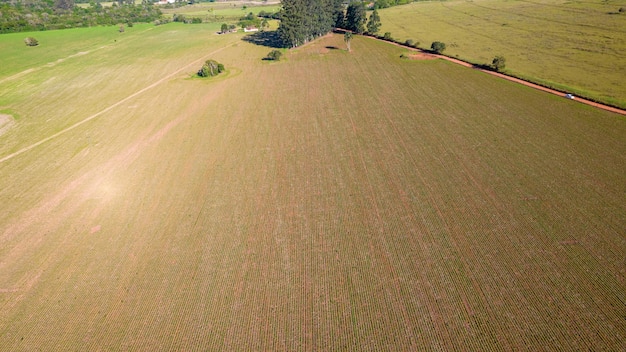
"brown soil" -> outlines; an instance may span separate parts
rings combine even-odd
[[[430,60],[437,59],[437,57],[433,55],[425,53],[414,53],[416,54],[412,54],[408,55],[408,58],[412,60]]]

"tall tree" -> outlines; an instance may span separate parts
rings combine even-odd
[[[346,14],[345,22],[346,28],[358,34],[362,34],[365,30],[366,13],[364,4],[360,1],[354,1],[349,4],[347,9]]]
[[[346,44],[348,52],[349,51],[351,51],[351,47],[350,45],[353,35],[351,32],[347,31],[344,34],[344,40]]]
[[[282,0],[282,9],[280,13],[281,21],[278,29],[278,33],[285,46],[295,47],[305,43],[305,38],[304,21],[306,14],[305,9],[306,9],[304,0]]]
[[[378,32],[381,25],[380,18],[380,17],[377,10],[375,8],[374,10],[370,16],[368,21],[367,24],[367,32],[370,34],[374,35]]]
[[[292,47],[296,47],[325,34],[331,31],[335,21],[334,16],[337,5],[339,0],[283,0],[280,14],[281,22],[279,26],[278,33],[285,46]]]
[[[332,3],[332,10],[333,26],[337,28],[344,28],[345,24],[345,8],[343,4],[343,0],[334,0]]]

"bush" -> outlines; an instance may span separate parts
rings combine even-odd
[[[441,54],[446,48],[446,44],[442,42],[436,41],[431,44],[431,50],[438,54]]]
[[[408,46],[413,47],[414,45],[414,41],[412,39],[408,39],[405,41],[405,45]]]
[[[389,32],[385,32],[383,36],[383,39],[388,41],[392,41],[393,39],[392,40],[391,33]]]
[[[505,68],[505,63],[506,61],[504,57],[502,56],[496,56],[492,61],[492,67],[494,70],[499,72]]]
[[[201,77],[208,77],[217,76],[217,75],[225,70],[224,66],[216,61],[211,59],[208,59],[202,67],[198,72],[197,74]]]
[[[279,61],[281,56],[282,56],[282,52],[278,50],[272,50],[269,54],[268,52],[267,59],[270,60]]]
[[[28,46],[37,46],[38,44],[38,40],[37,40],[33,37],[28,37],[24,39],[25,44]]]

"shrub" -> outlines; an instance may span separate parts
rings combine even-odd
[[[38,44],[38,40],[37,40],[33,37],[28,37],[24,39],[25,44],[28,46],[37,46]]]
[[[405,41],[405,45],[408,46],[413,47],[414,45],[414,41],[412,39],[408,39]]]
[[[446,44],[442,42],[436,41],[431,44],[431,50],[438,54],[441,54],[446,48]]]
[[[269,60],[279,61],[281,56],[282,56],[282,52],[278,50],[272,50],[272,51],[268,53],[267,58]]]
[[[216,61],[211,59],[208,59],[202,67],[198,72],[197,74],[202,77],[208,77],[217,76],[217,75],[225,70],[224,66]]]
[[[504,57],[502,56],[496,56],[492,61],[492,67],[494,70],[499,72],[505,68],[505,63],[506,61]]]
[[[391,33],[389,32],[385,32],[383,36],[383,39],[388,41],[392,41],[393,39],[392,40]]]

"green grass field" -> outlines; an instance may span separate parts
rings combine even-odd
[[[240,2],[204,2],[173,9],[162,9],[164,15],[169,16],[176,14],[183,14],[190,17],[197,17],[201,18],[206,22],[236,22],[241,18],[251,13],[257,14],[261,11],[274,13],[280,10],[280,5],[272,5],[256,6],[244,5],[247,3],[239,1]]]
[[[0,113],[19,117],[0,136],[0,348],[12,351],[123,350],[350,350],[367,351],[394,350],[619,350],[626,339],[626,201],[626,118],[439,60],[408,60],[398,57],[407,50],[368,38],[355,37],[349,54],[340,35],[328,36],[297,50],[286,51],[280,63],[261,60],[271,49],[241,41],[242,34],[215,35],[218,25],[135,26],[120,34],[115,27],[41,33],[40,47],[27,48],[21,40],[24,35],[0,35]],[[214,58],[228,68],[224,76],[207,80],[192,77],[207,58]]]
[[[382,26],[380,33],[390,32],[393,38],[403,41],[410,38],[419,43],[422,48],[429,48],[433,40],[447,43],[445,54],[458,57],[477,64],[489,64],[495,56],[500,55],[506,58],[506,70],[511,74],[558,89],[626,108],[626,14],[618,14],[618,9],[625,4],[619,1],[573,1],[565,2],[556,0],[518,1],[484,0],[468,1],[453,1],[440,2],[422,2],[380,10]]]

